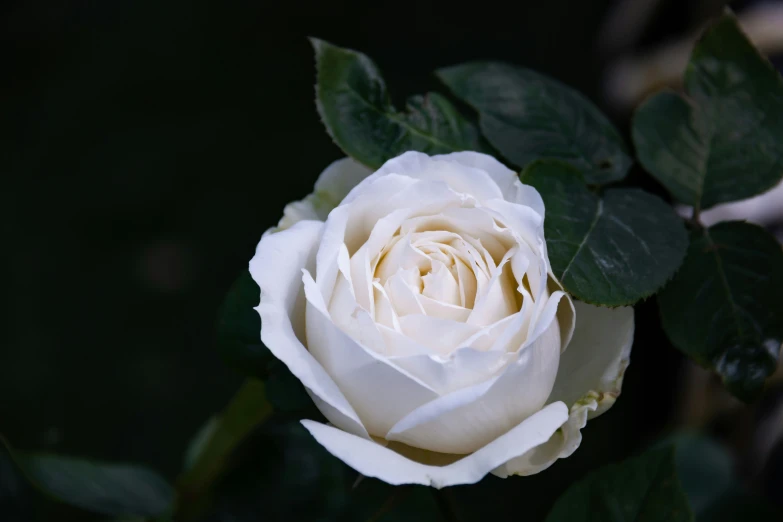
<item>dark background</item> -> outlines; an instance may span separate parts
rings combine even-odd
[[[32,1],[3,4],[0,32],[1,225],[4,314],[0,334],[0,431],[17,447],[104,459],[146,463],[173,480],[181,466],[186,443],[209,416],[222,409],[243,379],[223,365],[213,345],[214,317],[225,292],[250,259],[262,232],[278,221],[285,203],[309,193],[320,170],[342,154],[325,133],[314,108],[314,65],[308,34],[367,53],[383,69],[395,100],[432,88],[445,92],[430,73],[436,68],[474,59],[502,60],[536,69],[578,88],[609,111],[620,128],[627,132],[628,115],[608,107],[602,95],[603,74],[613,55],[599,52],[597,43],[610,0],[582,0],[448,2],[287,1]],[[561,476],[569,470],[579,475],[599,461],[622,458],[647,445],[671,425],[682,359],[659,332],[654,302],[639,306],[637,340],[623,395],[611,413],[585,429],[584,449],[544,474]],[[721,2],[663,0],[636,45],[642,49],[694,28],[720,9]],[[631,181],[658,190],[647,177],[635,172]],[[82,518],[60,511],[57,520]]]

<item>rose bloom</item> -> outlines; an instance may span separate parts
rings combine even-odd
[[[374,173],[350,159],[335,161],[319,178],[313,195],[287,206],[279,226],[263,235],[249,269],[262,292],[257,310],[262,320],[261,340],[303,384],[330,425],[303,419],[302,423],[324,448],[364,475],[395,484],[413,483],[439,487],[476,482],[490,472],[500,477],[535,474],[577,450],[586,421],[606,411],[619,394],[633,339],[634,319],[632,307],[609,309],[572,301],[551,272],[544,235],[545,208],[537,190],[520,182],[517,175],[490,156],[469,152],[435,156],[409,152],[387,162]]]

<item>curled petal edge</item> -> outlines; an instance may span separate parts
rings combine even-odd
[[[393,485],[408,484],[418,484],[440,488],[462,484],[471,484],[479,481],[487,474],[509,461],[527,453],[538,446],[547,443],[553,435],[569,418],[566,405],[560,401],[549,405],[532,415],[507,432],[477,451],[445,466],[433,466],[414,461],[376,442],[361,438],[336,428],[310,420],[303,420],[302,423],[315,439],[332,454],[365,476],[374,477]]]

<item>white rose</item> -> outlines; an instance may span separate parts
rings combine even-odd
[[[630,352],[634,327],[633,308],[606,309],[571,301],[551,272],[543,232],[544,206],[539,193],[490,156],[468,152],[432,157],[411,151],[389,161],[373,174],[350,159],[336,161],[320,176],[314,195],[288,206],[277,231],[264,234],[249,269],[260,290],[261,341],[300,379],[331,426],[304,419],[303,424],[326,449],[361,473],[393,484],[414,483],[439,487],[477,482],[490,471],[499,476],[535,474],[577,450],[586,421],[608,409],[617,397]]]

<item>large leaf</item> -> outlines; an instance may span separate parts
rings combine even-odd
[[[739,485],[735,484],[726,491],[712,504],[704,509],[702,513],[697,516],[697,522],[766,522],[783,520],[783,511],[763,498],[751,492]]]
[[[562,495],[546,518],[546,522],[689,522],[692,518],[687,499],[680,486],[676,472],[673,447],[650,450],[638,457],[616,464],[611,464],[592,473],[572,486]]]
[[[675,459],[678,476],[684,492],[688,498],[691,509],[697,518],[724,495],[734,483],[734,466],[731,455],[721,445],[705,436],[694,433],[681,433],[668,439],[666,443],[675,445],[676,455]]]
[[[783,251],[773,236],[760,227],[742,222],[724,222],[707,229],[699,229],[692,232],[690,245],[685,261],[674,279],[657,297],[664,328],[674,345],[702,365],[717,371],[730,391],[744,400],[752,399],[762,388],[765,378],[775,370],[783,336]]]
[[[96,462],[73,458],[16,451],[6,444],[8,452],[25,477],[39,490],[58,501],[96,513],[113,516],[163,517],[170,513],[174,506],[175,494],[170,484],[156,473],[146,468],[135,465]]]
[[[742,485],[735,474],[732,458],[726,449],[715,441],[704,436],[693,433],[683,433],[669,439],[668,443],[675,444],[677,473],[697,522],[727,522],[741,520],[745,522],[759,522],[783,519],[783,514],[778,512],[762,498],[755,495]]]
[[[219,311],[216,329],[216,342],[221,355],[225,362],[247,376],[259,377],[267,375],[268,364],[274,359],[269,351],[260,340],[261,324],[260,317],[254,308],[260,303],[260,289],[246,269],[238,278],[229,290]]]
[[[521,175],[522,181],[535,187],[540,193],[546,206],[545,233],[549,256],[554,273],[569,292],[585,302],[611,306],[628,305],[652,294],[665,284],[681,264],[687,247],[687,237],[681,221],[666,203],[654,196],[637,189],[610,189],[601,197],[588,190],[579,171],[564,163],[552,161],[537,161],[526,168]]]
[[[709,28],[695,47],[685,75],[686,97],[669,92],[657,94],[640,106],[633,119],[633,138],[640,162],[654,176],[681,202],[702,210],[720,203],[752,197],[775,186],[783,175],[783,81],[768,61],[761,56],[739,29],[736,19],[729,12]]]
[[[437,73],[443,82],[459,97],[475,108],[479,112],[481,130],[491,143],[509,160],[522,167],[537,159],[547,158],[565,160],[582,171],[588,183],[597,184],[620,180],[625,176],[632,162],[620,135],[606,117],[584,96],[559,82],[533,71],[499,63],[476,62],[441,69]]]
[[[398,112],[392,104],[383,78],[378,68],[367,56],[355,51],[335,46],[322,40],[311,39],[315,50],[317,72],[316,99],[318,111],[329,133],[336,143],[345,153],[371,168],[377,168],[386,161],[406,151],[413,150],[434,154],[466,150],[480,150],[482,146],[479,130],[462,116],[448,100],[435,93],[409,98],[406,112]]]

